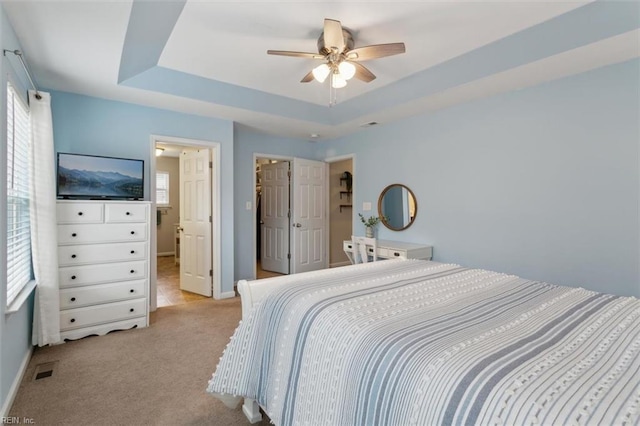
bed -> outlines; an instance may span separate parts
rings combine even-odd
[[[516,276],[421,260],[390,260],[275,278],[239,283],[244,317],[224,352],[206,390],[233,408],[245,397],[245,412],[253,422],[259,419],[258,404],[276,425],[315,425],[562,424],[640,425],[640,300],[526,280]]]

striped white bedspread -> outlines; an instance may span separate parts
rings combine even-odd
[[[514,276],[418,260],[393,260],[320,271],[300,284],[280,286],[255,307],[248,319],[239,324],[207,388],[227,402],[235,395],[256,399],[276,425],[413,425],[466,424],[617,425],[640,424],[640,300],[525,280]]]

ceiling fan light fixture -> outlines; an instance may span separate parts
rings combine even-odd
[[[326,79],[328,76],[330,72],[330,70],[329,66],[325,63],[323,63],[312,70],[312,73],[314,77],[318,82],[323,83]]]
[[[337,89],[345,87],[347,85],[347,81],[339,74],[341,73],[333,73],[332,76],[331,84],[333,88]]]
[[[356,68],[352,63],[345,61],[344,61],[339,64],[338,69],[342,78],[345,80],[349,80],[354,77],[356,72]]]

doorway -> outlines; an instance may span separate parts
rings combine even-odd
[[[330,231],[329,256],[329,268],[344,266],[351,264],[350,260],[343,250],[343,242],[350,239],[354,235],[353,226],[354,180],[354,162],[352,156],[336,158],[327,161],[329,164],[329,205],[330,209],[329,224]]]
[[[328,247],[329,241],[328,164],[321,161],[292,157],[280,157],[254,153],[254,185],[256,197],[254,201],[256,219],[254,228],[256,261],[254,271],[254,277],[258,278],[260,273],[267,271],[280,274],[304,272],[328,268],[329,264]]]
[[[155,226],[151,226],[151,264],[150,307],[152,311],[157,307],[190,302],[213,296],[217,299],[221,292],[220,286],[219,193],[219,143],[171,137],[151,136],[150,187],[152,205],[157,214]],[[206,271],[200,271],[202,265],[206,266]]]

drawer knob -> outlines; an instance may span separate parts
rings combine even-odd
[[[74,323],[76,321],[75,318],[71,318],[70,321],[72,323]]]
[[[131,307],[130,312],[134,312],[134,308],[132,308]]]
[[[130,252],[131,254],[135,254],[135,250],[131,250]]]
[[[77,233],[72,233],[71,235],[72,237],[76,237],[77,235]]]
[[[76,300],[76,298],[75,297],[71,297],[70,300],[71,302],[75,302]]]
[[[131,215],[131,213],[127,211],[126,214],[127,216]]]
[[[135,270],[130,270],[131,275],[132,274],[135,273]]]
[[[132,231],[130,232],[132,236],[133,235],[135,234],[135,231]]]
[[[77,257],[76,254],[72,254],[71,257],[73,259],[75,259]]]
[[[83,214],[82,210],[81,212],[80,210],[78,213],[79,216],[82,216]]]
[[[74,276],[73,274],[71,277],[72,280],[75,280],[76,278],[75,274]]]
[[[134,293],[136,291],[134,289],[130,289],[130,293]]]
[[[399,257],[400,255],[400,253],[396,252],[394,252],[394,256]]]

